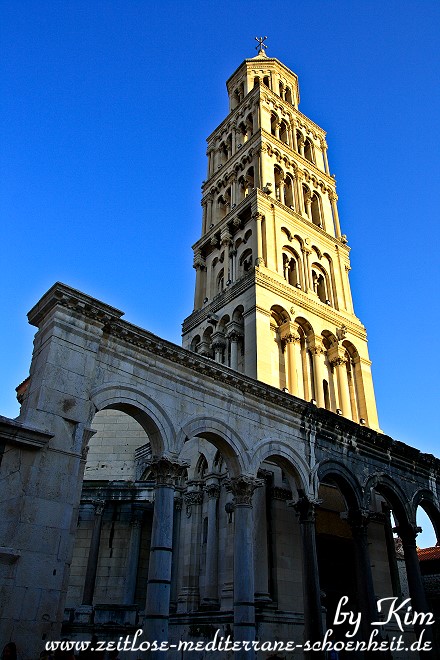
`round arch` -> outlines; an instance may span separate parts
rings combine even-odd
[[[244,442],[236,432],[229,426],[225,423],[217,419],[208,417],[197,417],[185,424],[180,430],[176,438],[176,452],[180,452],[186,441],[191,438],[197,436],[205,439],[214,445],[221,453],[227,465],[231,477],[235,477],[248,471],[243,459],[247,452],[247,448]]]
[[[271,459],[294,478],[297,489],[301,489],[308,495],[315,497],[313,485],[310,481],[309,474],[310,472],[309,467],[303,457],[297,452],[293,448],[287,441],[271,438],[264,438],[257,443],[253,448],[253,452],[250,458],[251,469],[252,473],[256,475],[262,464],[267,459]]]
[[[382,472],[376,473],[370,476],[365,483],[364,488],[364,507],[369,508],[371,500],[371,489],[375,490],[387,500],[391,506],[397,522],[402,525],[415,524],[415,512],[413,510],[408,497],[403,490],[388,474]]]
[[[358,480],[348,468],[342,463],[330,459],[320,462],[316,468],[317,477],[319,484],[328,479],[334,481],[339,488],[346,501],[348,508],[357,509],[363,508],[363,501],[362,488]]]
[[[440,511],[438,505],[438,501],[433,492],[428,489],[419,489],[414,495],[412,499],[412,503],[415,517],[417,514],[417,508],[420,506],[425,512],[429,518],[436,534],[437,542],[440,542]]]
[[[98,388],[91,393],[91,400],[95,408],[94,413],[106,409],[118,410],[131,416],[139,423],[147,434],[150,442],[153,455],[160,455],[164,453],[172,452],[175,442],[175,430],[171,420],[164,410],[149,396],[135,387],[119,384],[110,384]]]

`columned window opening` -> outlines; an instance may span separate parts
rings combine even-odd
[[[304,157],[309,161],[313,163],[315,163],[314,154],[313,144],[309,138],[306,138],[305,142],[304,143]]]
[[[277,164],[274,168],[275,195],[275,198],[282,203],[284,202],[283,196],[284,180],[284,176],[282,171]]]
[[[246,118],[246,130],[248,138],[249,139],[253,134],[254,130],[253,121],[253,116],[251,112]]]
[[[260,78],[257,76],[255,76],[254,79],[254,87],[258,87],[260,84]]]
[[[285,178],[284,185],[284,204],[290,208],[294,209],[294,189],[293,180],[290,174],[287,174]]]
[[[222,268],[217,277],[216,286],[216,292],[217,294],[222,292],[224,288],[224,268],[223,270]]]
[[[286,281],[292,286],[297,286],[301,289],[300,278],[300,269],[299,260],[298,256],[293,253],[289,250],[283,252],[283,274]]]
[[[240,258],[239,265],[239,277],[246,275],[252,268],[252,249],[248,248],[243,253]]]
[[[278,137],[277,130],[278,132],[279,119],[277,115],[275,113],[271,113],[271,134],[276,137]]]
[[[321,204],[320,196],[315,192],[311,198],[311,218],[313,223],[318,226],[322,227]]]
[[[284,98],[284,86],[282,82],[280,80],[279,85],[279,95],[283,100]]]
[[[328,295],[326,278],[323,272],[322,272],[316,267],[312,269],[312,276],[313,290],[318,296],[321,302],[325,303],[329,300]]]
[[[254,178],[254,168],[252,165],[247,171],[245,178],[246,184],[247,184],[247,188],[246,195],[255,187]]]
[[[263,84],[269,88],[271,88],[270,81],[270,77],[268,76],[264,76],[263,79]]]
[[[289,104],[293,105],[291,89],[288,87],[286,87],[285,92],[285,102],[286,100]]]
[[[279,131],[279,140],[288,145],[289,144],[288,133],[288,126],[286,121],[282,119],[280,124]]]

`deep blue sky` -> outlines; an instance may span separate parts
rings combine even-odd
[[[353,251],[351,279],[356,313],[367,327],[381,427],[392,436],[438,456],[438,425],[433,414],[440,406],[437,369],[439,313],[438,225],[440,144],[439,40],[440,2],[434,1],[296,0],[290,3],[246,2],[180,2],[69,0],[1,2],[0,6],[1,88],[0,127],[1,301],[3,313],[0,342],[2,378],[0,414],[16,416],[15,386],[28,375],[34,329],[27,325],[26,313],[57,279],[126,311],[126,319],[180,344],[180,324],[192,308],[193,286],[192,245],[201,231],[200,185],[206,174],[205,138],[227,114],[226,80],[244,58],[256,55],[254,36],[268,34],[268,55],[276,57],[299,75],[302,111],[328,132],[330,170],[337,178],[341,222]]]

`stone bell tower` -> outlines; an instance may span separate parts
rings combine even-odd
[[[325,131],[299,111],[299,89],[297,76],[278,60],[267,56],[261,38],[257,56],[244,61],[228,80],[229,114],[207,139],[208,173],[202,188],[203,219],[201,237],[193,247],[196,276],[194,311],[183,323],[183,345],[243,373],[378,430],[378,422],[365,329],[354,313],[348,274],[350,269],[348,240],[341,232],[337,207],[336,183],[329,170]]]

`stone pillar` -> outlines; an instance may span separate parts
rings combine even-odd
[[[174,493],[176,479],[183,474],[185,466],[172,461],[166,457],[155,457],[151,463],[151,473],[156,482],[148,578],[144,628],[145,635],[148,640],[166,641],[168,637],[172,556]]]
[[[224,276],[225,286],[230,277],[229,252],[230,247],[231,243],[231,237],[228,229],[226,228],[222,230],[220,239],[221,245],[224,249]]]
[[[301,134],[297,140],[299,151],[300,155],[304,158],[305,157],[304,144],[304,139],[302,135]]]
[[[208,195],[206,199],[207,210],[206,217],[206,231],[208,232],[210,229],[212,222],[213,224],[212,207],[213,203],[213,199],[211,195]]]
[[[177,585],[179,564],[180,546],[181,518],[183,499],[178,493],[174,498],[173,538],[173,556],[171,580],[170,607],[174,612],[177,608]]]
[[[134,505],[130,523],[131,529],[128,550],[126,579],[124,593],[123,603],[127,605],[135,604],[135,599],[139,560],[141,539],[142,527],[143,511],[142,507]]]
[[[214,357],[215,361],[221,364],[223,363],[223,358],[224,350],[226,347],[226,338],[223,332],[219,331],[213,332],[211,345],[214,350]]]
[[[370,623],[377,620],[377,610],[368,544],[368,535],[367,528],[370,518],[367,512],[358,510],[354,511],[350,511],[348,519],[351,528],[355,549],[356,574],[359,597],[359,604],[362,616],[361,623],[361,630],[364,641],[368,641],[372,629]]]
[[[325,173],[330,174],[328,161],[327,152],[328,145],[324,139],[323,138],[320,142],[321,149],[322,149],[324,164]]]
[[[200,555],[203,493],[200,481],[192,481],[188,483],[188,489],[183,496],[185,514],[187,518],[185,526],[184,543],[184,553],[182,586],[178,598],[178,612],[185,612],[196,611],[200,603],[199,577],[200,571]]]
[[[323,369],[324,365],[323,363],[325,351],[321,338],[315,336],[310,343],[310,349],[312,353],[313,359],[315,395],[318,406],[324,408],[325,404],[323,386]]]
[[[302,550],[303,582],[304,617],[304,640],[319,641],[323,639],[323,631],[322,612],[316,542],[315,517],[315,509],[316,503],[302,495],[293,506],[298,516],[300,527]],[[314,652],[309,654],[314,658],[324,658],[324,652]]]
[[[298,325],[287,322],[280,327],[281,338],[284,343],[287,354],[288,370],[288,388],[290,393],[298,397],[298,381],[297,370],[296,349],[295,344],[300,342],[300,338],[298,332]]]
[[[218,590],[218,517],[217,509],[220,492],[220,488],[217,478],[211,478],[205,487],[208,498],[208,521],[206,547],[206,559],[205,582],[204,596],[202,602],[203,609],[218,609],[219,605]]]
[[[199,251],[194,254],[194,261],[193,266],[196,271],[196,281],[194,303],[194,308],[199,310],[202,306],[205,292],[204,289],[204,272],[206,271],[206,267],[204,259],[202,257]]]
[[[264,470],[260,470],[257,476],[263,480],[263,488],[256,490],[254,497],[254,508],[255,512],[254,521],[254,546],[257,550],[254,557],[255,591],[255,602],[260,605],[263,605],[271,602],[269,587],[269,549],[267,503],[267,493],[268,483],[271,484],[272,473]]]
[[[102,524],[102,517],[105,506],[105,501],[100,500],[92,503],[95,509],[92,534],[88,558],[83,595],[82,604],[88,606],[92,606],[96,579],[97,568],[99,555],[100,539]]]
[[[235,321],[233,321],[228,324],[227,329],[227,337],[230,343],[230,367],[238,372],[238,361],[239,343],[243,335],[242,328],[240,324]]]
[[[333,217],[334,221],[336,235],[337,239],[341,237],[341,232],[339,216],[337,206],[337,198],[338,200],[337,194],[333,192],[329,192],[329,196],[331,204]]]
[[[347,370],[347,359],[350,359],[345,355],[345,351],[341,351],[337,350],[335,355],[331,354],[329,357],[331,363],[334,367],[336,371],[337,377],[340,407],[344,416],[350,419],[352,418],[352,414],[349,390]]]
[[[310,191],[307,191],[304,197],[305,212],[309,220],[312,221],[311,200],[311,196]]]
[[[232,154],[233,156],[236,152],[236,128],[237,128],[235,123],[233,123],[231,127],[231,135],[232,141],[231,139],[232,150]]]
[[[265,264],[263,256],[263,251],[262,228],[262,223],[264,216],[259,212],[255,212],[252,217],[255,221],[256,233],[257,254],[255,260],[255,265],[260,266],[260,265],[264,266]]]
[[[263,485],[262,480],[242,475],[231,480],[231,486],[234,497],[235,510],[234,515],[234,641],[254,641],[256,632],[255,626],[254,579],[252,497],[254,489]],[[250,660],[255,657],[255,652],[242,650],[233,654],[236,659]]]
[[[230,267],[230,278],[232,283],[236,281],[236,261],[237,251],[235,248],[231,249],[230,250],[230,260],[231,258]]]

